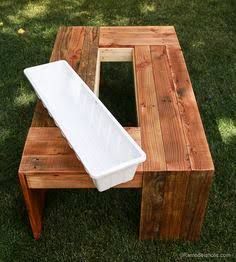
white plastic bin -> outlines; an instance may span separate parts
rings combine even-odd
[[[122,183],[132,180],[138,165],[146,159],[146,155],[136,142],[130,136],[102,103],[65,60],[58,61],[25,69],[24,73],[31,83],[37,94],[60,129],[77,156],[82,162],[86,170],[93,180],[98,190],[103,191]]]

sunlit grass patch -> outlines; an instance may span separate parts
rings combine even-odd
[[[156,4],[152,2],[148,3],[145,2],[140,4],[140,9],[141,13],[146,14],[150,13],[151,12],[155,12],[156,10]]]
[[[45,0],[41,2],[29,2],[24,8],[24,9],[19,11],[19,14],[23,17],[32,18],[37,17],[43,15],[45,15],[47,11],[47,3],[50,1],[45,1]]]
[[[234,140],[236,140],[236,119],[226,118],[222,118],[218,120],[218,125],[221,136],[224,143],[229,143]]]

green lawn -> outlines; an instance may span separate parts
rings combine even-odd
[[[100,1],[84,0],[59,1],[47,0],[28,1],[20,0],[0,0],[0,7],[0,261],[149,261],[181,261],[181,253],[225,253],[235,257],[235,244],[236,210],[235,206],[236,134],[236,33],[236,2],[232,0],[177,0],[139,1],[131,0],[121,1],[104,0]],[[101,194],[94,190],[66,190],[49,192],[45,212],[43,237],[38,241],[34,241],[28,224],[26,211],[18,182],[17,171],[27,131],[30,125],[36,100],[35,94],[21,71],[26,67],[47,62],[50,56],[57,29],[61,25],[174,25],[182,46],[215,164],[216,174],[210,196],[209,204],[201,239],[198,243],[147,241],[138,241],[140,190],[109,190]],[[120,111],[134,108],[131,100],[123,98],[121,108],[114,97],[124,97],[127,92],[132,92],[132,81],[126,79],[129,91],[122,90],[122,81],[116,82],[121,70],[130,70],[124,67],[105,65],[104,72],[110,72],[110,76],[104,79],[104,90],[102,94],[104,101],[123,124],[133,124],[135,120],[132,115],[128,115]],[[22,35],[16,32],[21,28],[27,31]],[[106,86],[113,87],[113,91],[107,93]]]

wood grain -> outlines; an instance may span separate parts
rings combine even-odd
[[[85,32],[83,47],[81,56],[81,60],[77,72],[80,76],[91,89],[93,92],[94,90],[96,75],[96,70],[98,54],[98,50],[99,32],[99,28],[95,27],[86,27]]]
[[[181,225],[180,238],[185,240],[194,241],[199,240],[205,214],[207,205],[210,188],[212,183],[213,175],[213,171],[207,171],[199,172],[195,171],[190,174],[187,188],[185,201],[183,211],[183,216]]]
[[[165,177],[165,172],[160,172],[166,170],[166,164],[164,146],[161,129],[156,92],[151,54],[149,46],[135,46],[134,51],[134,62],[136,94],[136,100],[138,111],[139,124],[141,128],[142,146],[146,153],[147,159],[143,165],[144,170],[141,207],[140,228],[139,239],[153,239],[158,236],[160,229],[160,222],[163,200]]]
[[[76,156],[74,152],[70,147],[58,128],[52,127],[44,128],[37,127],[35,128],[30,128],[26,141],[19,172],[26,174],[28,186],[35,189],[46,188],[95,188],[92,180],[88,175],[83,166]],[[138,168],[134,179],[130,182],[119,185],[120,188],[131,188],[135,187],[137,188],[142,186],[142,179],[143,169],[141,164]],[[140,128],[136,127],[127,127],[126,130],[138,144],[141,144]]]
[[[166,177],[166,172],[155,172],[157,173],[149,172],[145,172],[143,176],[142,200],[141,204],[140,225],[139,237],[141,240],[150,239],[154,239],[159,237],[160,231],[161,216],[163,212],[163,205],[164,189]]]
[[[179,48],[169,47],[168,46],[167,51],[168,57],[174,83],[175,90],[176,90],[179,108],[180,114],[183,124],[184,133],[187,145],[192,170],[214,170],[214,167],[209,148],[202,123],[197,104],[191,83],[189,75],[187,70],[182,52]]]
[[[27,174],[26,177],[28,185],[29,188],[34,189],[43,189],[66,188],[95,188],[95,186],[92,180],[84,170],[84,173],[72,173],[74,172],[68,173],[55,173],[51,172],[47,173],[41,173]],[[117,185],[115,188],[141,188],[142,186],[142,174],[141,172],[137,172],[133,180],[132,180],[128,182]]]
[[[27,183],[25,175],[23,173],[19,173],[19,179],[25,201],[26,206],[28,213],[30,223],[34,238],[38,240],[41,234],[42,228],[43,211],[45,199],[45,190],[37,190],[29,189]]]
[[[133,60],[133,48],[99,48],[100,54],[100,61],[103,62],[132,62]]]
[[[160,26],[138,27],[135,26],[131,27],[101,27],[100,29],[100,33],[99,46],[102,47],[128,47],[128,46],[132,47],[140,45],[170,45],[179,46],[179,42],[175,33],[174,27],[170,26],[164,27],[166,26]]]
[[[166,46],[151,46],[151,54],[154,76],[156,92],[155,91],[157,102],[162,136],[164,149],[165,153],[166,169],[175,171],[178,170],[189,170],[191,169],[187,147],[183,131],[182,123],[180,118],[176,95],[175,93],[173,81],[171,77],[171,73],[166,52]]]
[[[184,209],[186,194],[188,183],[188,179],[190,172],[168,172],[166,176],[164,188],[163,201],[162,211],[160,221],[160,229],[159,238],[164,240],[173,239],[179,239],[181,230],[182,220]]]
[[[45,108],[40,100],[37,100],[33,116],[31,126],[34,127],[54,127],[56,126],[54,120],[50,117],[46,108]]]
[[[159,111],[156,96],[156,92],[154,80],[153,76],[152,59],[151,61],[150,46],[136,46],[134,50],[134,65],[136,73],[136,89],[139,117],[139,121],[141,132],[142,147],[146,153],[147,159],[144,164],[144,171],[162,171],[166,170],[166,166],[164,146],[161,132]]]
[[[77,26],[71,27],[66,27],[62,26],[64,27],[60,27],[56,38],[53,50],[51,55],[50,62],[60,60],[62,59],[67,61],[73,68],[75,71],[78,67],[78,63],[80,60],[83,44],[84,40],[85,28],[83,27]]]
[[[167,46],[151,46],[150,49],[154,81],[156,90],[151,93],[156,96],[157,103],[154,105],[158,111],[159,117],[161,138],[162,138],[167,172],[145,172],[145,163],[144,166],[140,228],[140,239],[151,239],[158,238],[167,240],[171,239],[198,240],[200,235],[202,225],[205,212],[214,169],[208,145],[206,139],[200,116],[183,56],[179,48]],[[142,122],[143,112],[139,109],[139,116],[141,127],[142,142],[145,149],[145,144],[148,139],[142,132],[146,132],[142,127]],[[142,65],[144,69],[149,62],[147,59]],[[143,86],[147,85],[148,81],[143,79]],[[136,67],[136,75],[138,80],[138,70]],[[162,179],[158,178],[158,174],[162,174]],[[147,90],[145,94],[147,97]]]

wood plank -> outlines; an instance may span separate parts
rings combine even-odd
[[[65,138],[63,137],[61,132],[59,128],[55,127],[48,127],[44,128],[40,127],[31,127],[29,130],[27,137],[27,141],[37,141],[35,140],[44,141],[56,141],[65,140]]]
[[[166,170],[165,154],[161,130],[160,124],[160,120],[156,96],[156,92],[155,85],[153,77],[153,71],[150,50],[150,46],[136,46],[134,50],[134,65],[136,73],[136,89],[139,119],[139,123],[141,128],[141,135],[142,147],[146,153],[147,159],[143,165],[145,171],[162,171]]]
[[[213,171],[207,171],[199,172],[195,171],[190,174],[189,179],[186,195],[183,212],[182,224],[181,225],[180,238],[186,240],[195,241],[199,239],[207,205],[209,193],[212,181],[213,175]]]
[[[87,173],[84,168],[81,162],[79,161],[74,152],[69,146],[65,139],[61,134],[59,129],[54,127],[48,128],[42,127],[44,128],[30,128],[30,129],[27,137],[19,172],[24,173],[30,174],[39,173],[80,173],[85,174]],[[126,130],[133,138],[141,146],[141,140],[140,129],[137,127],[127,127]],[[140,164],[137,170],[137,173],[142,173],[142,164]]]
[[[51,173],[37,174],[32,175],[30,174],[26,175],[28,186],[29,188],[36,189],[65,188],[95,188],[94,184],[91,178],[85,172],[84,174],[78,173],[72,173],[68,174],[62,173],[57,173],[49,172]],[[142,186],[142,174],[143,173],[139,172],[135,174],[134,179],[128,182],[120,184],[121,185],[116,186],[116,188],[141,188]]]
[[[143,184],[141,209],[140,232],[140,239],[154,239],[158,238],[164,240],[185,239],[183,240],[195,241],[199,239],[206,209],[210,187],[212,182],[213,172],[207,171],[200,173],[196,171],[194,172],[172,172],[147,173],[143,173]]]
[[[41,128],[37,127],[35,128],[30,128],[27,138],[19,172],[26,172],[27,181],[29,188],[37,189],[44,188],[94,188],[93,180],[89,177],[82,164],[75,155],[73,150],[68,145],[68,144],[58,128]],[[141,164],[138,168],[135,176],[133,180],[117,186],[120,188],[138,188],[142,187],[142,179],[143,169]],[[127,127],[126,130],[133,138],[137,143],[141,145],[140,127]]]
[[[50,60],[51,62],[62,59],[66,60],[72,67],[76,70],[78,66],[78,62],[80,59],[84,38],[84,27],[60,27],[56,39]],[[33,127],[46,126],[44,127],[51,126],[55,126],[53,119],[49,115],[47,111],[42,104],[39,99],[36,104],[31,126]]]
[[[163,202],[162,211],[160,221],[160,230],[159,235],[160,239],[166,239],[164,240],[173,239],[179,239],[180,235],[183,215],[185,202],[186,194],[188,183],[189,172],[168,172],[168,176],[167,174],[164,187]]]
[[[27,155],[22,157],[22,159],[19,172],[22,172],[27,174],[32,173],[32,174],[37,173],[70,173],[86,173],[86,172],[82,164],[77,158],[74,153],[70,155],[35,155],[29,156]]]
[[[137,34],[137,35],[122,34],[116,35],[108,34],[110,35],[105,35],[100,39],[103,39],[103,42],[100,42],[99,46],[102,47],[130,47],[148,45],[148,44],[153,45],[167,45],[178,46],[178,43],[174,37],[164,38],[155,38],[152,36],[146,36]]]
[[[54,127],[56,126],[54,120],[50,117],[46,108],[45,108],[40,100],[37,100],[35,108],[31,125],[33,127]]]
[[[54,155],[69,155],[74,154],[74,151],[71,149],[66,140],[62,135],[60,129],[52,127],[53,128],[30,128],[26,141],[25,146],[23,153],[24,156],[38,156],[42,155],[44,156],[49,155],[47,156]],[[125,129],[139,145],[141,145],[141,141],[140,128],[136,127],[125,127]]]
[[[60,27],[57,35],[53,50],[51,55],[50,62],[63,59],[67,61],[76,71],[78,67],[78,63],[80,60],[81,53],[83,45],[85,29],[84,27],[79,26],[63,27]]]
[[[140,226],[139,238],[142,240],[149,239],[154,239],[158,237],[160,233],[160,227],[162,211],[164,192],[164,188],[166,177],[166,172],[155,172],[157,173],[149,172],[145,172],[143,175],[142,201],[141,203]]]
[[[178,102],[179,109],[181,117],[183,124],[184,133],[187,144],[191,165],[192,170],[214,170],[214,167],[209,148],[206,138],[200,115],[190,79],[185,63],[183,55],[181,49],[172,47],[168,47],[167,52],[172,73],[172,77],[174,81],[174,86],[176,91]]]
[[[88,65],[87,72],[86,82],[88,86],[94,90],[96,75],[97,60],[98,56],[99,38],[99,28],[97,27],[93,27],[92,31],[90,33],[91,38],[90,39],[90,44],[89,61]]]
[[[134,32],[148,32],[152,31],[155,33],[164,33],[166,32],[171,33],[175,32],[175,30],[174,26],[152,26],[148,25],[150,26],[104,26],[100,27],[101,33],[108,32]]]
[[[95,27],[86,27],[85,32],[83,47],[81,56],[81,60],[77,72],[80,76],[86,83],[91,89],[93,92],[94,90],[96,76],[96,72],[97,60],[98,52],[99,32],[99,28]]]
[[[133,48],[99,48],[100,54],[100,61],[103,62],[129,62],[133,61]]]
[[[171,73],[166,52],[166,46],[150,46],[153,67],[154,79],[156,90],[156,96],[158,107],[160,122],[162,136],[165,154],[165,158],[167,170],[177,171],[178,170],[189,170],[191,169],[187,147],[183,131],[182,123],[180,118],[177,99],[175,93],[173,81],[171,77]]]
[[[22,157],[21,163],[20,167],[19,172],[23,172],[28,175],[29,174],[42,173],[65,174],[78,173],[83,174],[87,174],[82,163],[79,161],[75,154],[65,154],[63,155],[29,155],[31,156],[26,155]],[[139,174],[143,172],[143,167],[140,163],[136,172],[136,173],[140,173]]]
[[[27,135],[27,140],[32,141],[30,140],[35,141],[36,139],[41,141],[50,140],[50,141],[57,140],[65,140],[65,139],[62,135],[60,129],[56,127],[49,127],[45,128],[37,127],[31,127],[29,130],[28,137]],[[141,138],[140,131],[140,127],[124,127],[124,129],[128,132],[130,136],[132,136],[135,141],[140,145],[141,145]]]
[[[133,47],[139,45],[170,45],[179,46],[179,44],[174,28],[170,26],[164,27],[160,27],[156,26],[152,27],[139,27],[133,26],[135,27],[100,27],[100,34],[99,47],[110,47],[129,46]]]
[[[23,173],[19,173],[19,178],[24,198],[29,218],[30,224],[32,229],[33,235],[36,240],[40,238],[41,233],[42,229],[42,223],[43,213],[45,198],[45,190],[33,190],[29,189],[27,183],[25,175]]]
[[[38,141],[28,140],[26,142],[26,146],[24,152],[24,156],[33,156],[48,155],[46,156],[55,155],[69,155],[74,154],[74,151],[69,147],[68,142],[64,139],[60,139],[56,140],[49,140],[45,141],[39,140]]]

